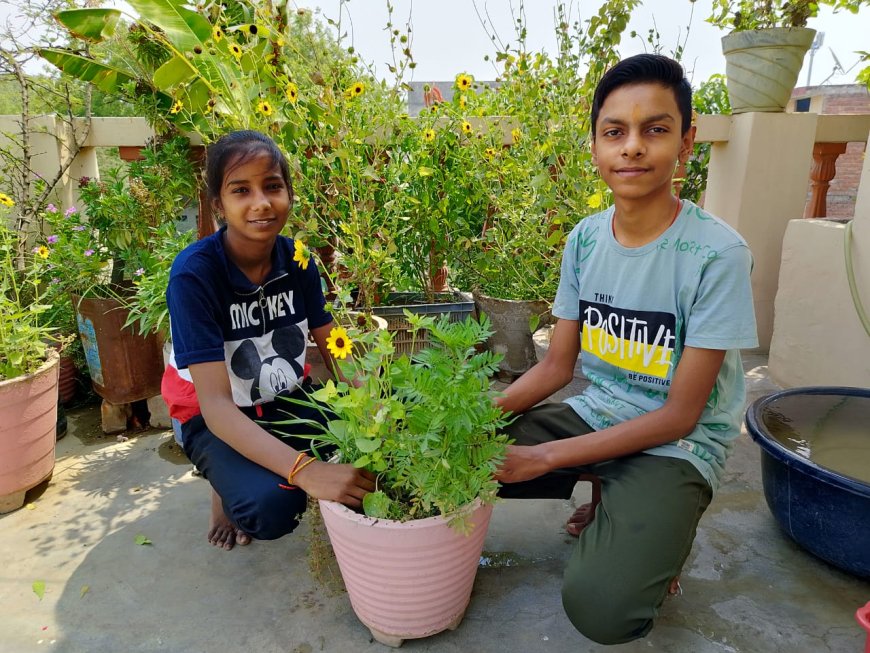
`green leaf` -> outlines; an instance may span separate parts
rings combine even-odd
[[[182,57],[177,56],[172,58],[162,65],[153,75],[153,82],[156,87],[161,90],[168,90],[188,80],[196,74],[188,61]]]
[[[182,51],[189,51],[198,45],[202,46],[211,36],[212,26],[204,17],[194,11],[184,8],[182,3],[175,0],[129,0],[129,4],[142,18],[158,26],[163,30],[167,39],[178,49]]]
[[[89,8],[58,11],[54,17],[65,27],[69,30],[72,35],[83,40],[98,43],[113,35],[122,14],[118,9]]]
[[[64,50],[51,48],[41,48],[37,50],[39,55],[57,67],[65,73],[79,80],[92,83],[101,90],[107,93],[120,93],[124,85],[136,82],[136,78],[119,69],[110,67],[90,59]]]
[[[364,453],[371,453],[377,450],[381,446],[382,442],[381,438],[370,439],[366,438],[355,438],[355,444],[359,450]]]
[[[363,510],[367,516],[377,518],[385,518],[389,516],[391,500],[383,491],[375,491],[364,496],[363,503]]]
[[[529,317],[529,328],[530,332],[535,332],[540,324],[541,319],[540,315],[534,314]]]
[[[362,468],[370,464],[371,461],[367,455],[365,455],[354,461],[353,466],[356,468]]]
[[[419,176],[424,177],[430,176],[434,174],[435,170],[431,168],[423,166],[420,166],[417,171]]]
[[[151,545],[152,541],[142,534],[136,534],[134,541],[137,545]]]
[[[34,581],[32,584],[32,590],[37,596],[40,601],[43,600],[46,588],[45,581]]]
[[[89,591],[90,589],[89,585],[82,585],[81,589],[80,590],[80,598],[85,596]]]

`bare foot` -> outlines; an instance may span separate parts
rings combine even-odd
[[[682,593],[682,588],[680,584],[680,577],[678,574],[671,582],[668,589],[668,594],[671,596],[675,596]]]
[[[573,537],[578,537],[582,531],[594,518],[596,509],[601,500],[601,485],[600,480],[597,476],[583,474],[578,480],[583,481],[590,481],[592,484],[592,497],[590,502],[582,505],[577,508],[568,520],[565,527],[567,533]]]
[[[249,544],[251,540],[250,536],[240,529],[235,526],[224,513],[222,503],[220,498],[214,490],[212,490],[211,514],[208,535],[208,541],[213,545],[226,550],[230,550],[237,544],[241,546]]]

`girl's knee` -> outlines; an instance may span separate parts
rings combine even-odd
[[[576,629],[587,638],[601,644],[619,644],[629,642],[644,636],[652,629],[654,610],[651,606],[644,606],[641,597],[632,595],[617,583],[604,578],[594,579],[585,579],[576,574],[566,576],[562,588],[562,603],[567,616]]]
[[[235,524],[254,539],[263,540],[274,540],[290,533],[298,526],[307,504],[307,497],[302,491],[277,488],[255,496],[250,497],[240,505],[230,510],[230,517]]]

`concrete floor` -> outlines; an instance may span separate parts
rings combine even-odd
[[[29,493],[27,508],[0,517],[0,653],[59,652],[148,652],[281,651],[286,653],[386,651],[355,618],[332,565],[323,565],[318,582],[309,569],[310,519],[293,536],[224,553],[205,542],[209,491],[206,481],[194,476],[168,431],[140,433],[123,442],[99,434],[99,409],[93,406],[71,412],[69,434],[59,442],[53,480]],[[666,600],[652,634],[615,651],[859,653],[866,639],[853,614],[870,599],[870,583],[847,576],[800,549],[780,530],[767,509],[761,490],[758,449],[745,434],[739,440],[724,483],[700,525],[698,536],[682,577],[683,595]],[[580,485],[571,501],[505,501],[497,504],[485,547],[491,562],[480,569],[466,619],[456,631],[405,643],[404,650],[450,652],[590,652],[606,650],[577,634],[563,615],[559,595],[561,572],[573,544],[562,528],[574,505],[588,498],[588,486]],[[765,358],[752,354],[744,356],[751,400],[776,389],[767,379]],[[31,588],[35,581],[45,582],[45,595],[41,601]],[[137,545],[139,534],[151,544]]]

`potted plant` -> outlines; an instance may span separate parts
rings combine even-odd
[[[46,323],[43,315],[48,306],[42,303],[37,266],[45,251],[41,249],[23,260],[17,253],[18,234],[9,230],[9,209],[14,203],[7,195],[0,193],[0,514],[17,509],[23,505],[26,491],[50,477],[54,469],[58,394],[58,353],[45,343],[53,330]]]
[[[712,24],[731,31],[722,38],[722,49],[726,59],[726,76],[732,112],[736,114],[753,111],[762,112],[782,112],[795,86],[806,53],[812,45],[816,32],[806,26],[809,19],[816,16],[822,4],[837,8],[844,7],[856,12],[860,1],[821,0],[714,0],[712,14],[707,20]]]
[[[509,422],[494,402],[489,376],[497,369],[498,355],[476,351],[474,347],[491,333],[488,321],[436,319],[410,314],[406,316],[415,331],[428,330],[429,346],[413,354],[396,352],[391,331],[381,330],[362,333],[337,327],[329,338],[339,357],[350,352],[359,343],[365,354],[338,363],[344,378],[353,379],[353,384],[329,382],[310,397],[333,413],[316,442],[333,447],[339,459],[370,470],[377,475],[377,490],[365,497],[362,515],[334,502],[320,501],[321,510],[355,613],[380,642],[397,647],[404,639],[424,637],[458,625],[467,606],[497,488],[493,473],[506,448],[506,436],[499,432]]]
[[[43,217],[52,234],[46,238],[47,260],[59,290],[71,297],[79,332],[94,389],[110,404],[124,404],[158,395],[163,369],[161,341],[157,333],[137,334],[129,325],[130,298],[142,291],[134,283],[148,272],[167,267],[172,261],[161,258],[166,252],[165,242],[174,231],[176,213],[195,195],[196,177],[191,171],[187,139],[178,137],[143,150],[143,160],[130,163],[127,169],[119,168],[108,172],[102,180],[82,179],[78,190],[84,209],[70,207],[63,211],[50,204]]]

